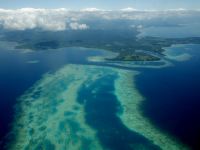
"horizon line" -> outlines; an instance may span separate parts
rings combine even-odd
[[[27,9],[32,10],[30,9],[37,10],[56,10],[71,11],[75,11],[92,12],[99,12],[104,11],[106,12],[113,11],[130,12],[156,12],[173,11],[200,11],[200,7],[199,9],[188,9],[184,8],[168,9],[159,10],[157,9],[139,9],[130,7],[118,9],[114,9],[110,10],[108,9],[104,9],[93,7],[84,8],[78,9],[73,9],[61,7],[55,8],[50,8],[30,7],[14,8],[15,9],[9,8],[1,8],[0,6],[0,10],[29,10]]]

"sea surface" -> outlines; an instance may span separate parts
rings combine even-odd
[[[57,50],[40,51],[34,52],[26,50],[17,50],[12,47],[1,47],[0,52],[0,132],[1,144],[10,149],[29,149],[33,148],[38,149],[44,148],[49,149],[113,149],[111,150],[148,149],[199,149],[198,139],[200,139],[200,121],[199,117],[200,97],[200,45],[175,45],[166,49],[166,57],[163,58],[168,65],[158,64],[154,67],[143,64],[118,65],[104,62],[90,62],[87,58],[93,56],[101,56],[106,54],[98,50],[82,48],[65,48]]]
[[[140,74],[137,78],[136,84],[138,89],[141,93],[146,99],[141,106],[145,116],[152,119],[150,120],[159,127],[166,130],[170,131],[174,135],[178,137],[184,142],[192,146],[193,149],[199,149],[200,147],[199,143],[200,135],[200,118],[199,120],[200,112],[200,69],[199,71],[200,63],[200,45],[180,45],[169,48],[171,56],[180,55],[184,53],[190,54],[191,58],[185,60],[173,61],[174,66],[165,68],[155,69],[142,69]]]
[[[138,37],[142,37],[149,36],[157,37],[172,38],[170,37],[176,38],[180,38],[195,37],[199,37],[200,35],[200,31],[198,29],[200,24],[198,23],[194,23],[190,22],[189,24],[182,24],[178,26],[170,26],[172,27],[166,26],[155,26],[147,27],[142,29],[140,35],[139,33]],[[189,32],[186,32],[187,31]]]
[[[29,51],[25,50],[18,50],[14,49],[15,43],[3,42],[2,46],[3,45],[11,45],[11,47],[1,47],[0,52],[0,111],[0,138],[2,142],[5,136],[7,135],[10,129],[14,114],[14,107],[16,103],[17,98],[21,95],[46,73],[49,72],[53,72],[60,68],[64,65],[68,63],[76,63],[78,64],[86,62],[86,58],[94,55],[101,54],[101,52],[93,51],[86,51],[82,48],[73,48],[57,50],[53,50],[34,52]]]

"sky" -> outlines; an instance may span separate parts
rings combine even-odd
[[[176,9],[181,8],[188,9],[192,9],[190,10],[196,9],[200,9],[200,0],[0,0],[0,8],[9,9],[13,9],[29,7],[34,8],[65,8],[69,9],[76,10],[93,7],[101,9],[110,10],[118,10],[120,9],[129,7],[141,10],[155,10]]]

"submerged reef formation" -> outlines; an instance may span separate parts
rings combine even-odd
[[[52,74],[48,73],[45,75],[19,98],[16,107],[16,112],[15,119],[12,125],[12,130],[10,133],[10,142],[7,148],[13,150],[49,149],[50,150],[56,149],[61,150],[67,149],[74,150],[104,150],[108,149],[115,150],[142,150],[140,149],[153,150],[161,149],[166,150],[180,150],[187,149],[179,141],[162,131],[153,126],[147,118],[143,117],[140,108],[140,104],[144,99],[139,93],[134,86],[134,78],[139,72],[116,69],[109,67],[105,67],[85,65],[71,65],[69,64]]]
[[[157,128],[153,125],[149,119],[144,117],[141,108],[140,110],[140,106],[145,99],[138,91],[134,83],[135,76],[137,76],[138,72],[135,73],[131,71],[129,72],[120,72],[121,75],[119,77],[116,81],[115,84],[115,88],[116,92],[115,92],[121,104],[123,109],[123,113],[119,114],[119,116],[124,124],[130,129],[139,133],[145,137],[151,140],[154,144],[159,146],[162,150],[187,150],[188,148],[179,141],[164,131],[161,130]],[[127,85],[122,87],[122,85]]]
[[[92,76],[84,76],[86,72],[79,67],[71,66],[67,66],[60,70],[54,74],[47,74],[23,95],[18,101],[19,103],[16,107],[16,114],[15,121],[13,125],[13,131],[10,133],[13,138],[10,143],[8,148],[13,150],[32,149],[65,149],[76,150],[81,148],[84,149],[101,149],[101,147],[97,140],[95,136],[95,131],[91,128],[85,123],[84,114],[84,107],[76,102],[78,88],[79,88],[88,77],[91,81],[98,77],[98,73]]]

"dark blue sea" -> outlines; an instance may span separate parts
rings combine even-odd
[[[136,68],[142,73],[137,76],[136,84],[139,91],[145,98],[145,100],[141,106],[144,116],[148,117],[153,123],[156,126],[169,132],[176,137],[196,150],[200,149],[198,141],[200,138],[200,101],[200,45],[192,45],[189,52],[192,56],[191,60],[181,62],[173,61],[174,66],[164,68],[154,69],[150,68],[140,69]],[[74,50],[78,48],[69,48],[67,49],[59,50],[41,51],[30,53],[22,53],[18,50],[15,51],[0,49],[0,138],[3,144],[5,144],[3,140],[9,131],[14,114],[14,107],[16,103],[16,99],[26,90],[33,85],[36,81],[40,79],[43,74],[48,72],[52,72],[60,68],[67,63],[82,64],[88,64],[86,57],[101,54],[95,51]],[[148,144],[153,149],[159,149],[155,146],[152,146],[148,140],[141,136],[127,129],[116,116],[118,103],[114,95],[110,94],[114,90],[113,87],[105,84],[94,101],[90,96],[90,90],[85,87],[84,92],[79,95],[87,99],[86,108],[86,121],[90,126],[98,131],[98,136],[102,144],[112,149],[129,149],[128,145],[135,142],[131,140],[136,138],[136,142],[140,142]],[[105,108],[101,97],[107,97],[109,100]],[[32,60],[37,60],[39,63],[27,63]],[[109,76],[104,80],[112,81],[113,79]],[[116,128],[121,136],[115,135],[115,130]],[[103,81],[98,81],[98,83],[103,83]],[[96,117],[96,123],[93,121]],[[93,84],[97,86],[97,82]],[[101,112],[105,109],[104,113]],[[118,141],[117,144],[114,142]]]
[[[174,61],[174,66],[165,68],[155,69],[145,69],[141,70],[141,74],[137,78],[136,83],[137,87],[141,93],[146,99],[141,106],[142,109],[145,116],[151,119],[152,122],[160,128],[168,131],[180,139],[185,143],[191,145],[193,149],[200,150],[200,145],[199,141],[200,137],[200,45],[189,45],[185,47],[192,48],[186,51],[191,54],[192,58],[188,61],[178,62]],[[176,50],[180,50],[183,48],[173,49]]]
[[[80,64],[87,63],[86,59],[88,56],[92,56],[100,54],[100,52],[94,51],[86,51],[82,49],[78,48],[68,48],[70,49],[55,50],[43,51],[24,53],[20,50],[0,49],[0,144],[3,143],[4,145],[4,138],[8,133],[10,129],[13,117],[14,117],[14,107],[16,103],[17,98],[20,96],[38,80],[42,77],[42,75],[48,72],[53,72],[60,68],[64,65],[68,63]],[[30,61],[39,61],[36,63],[27,63]]]

